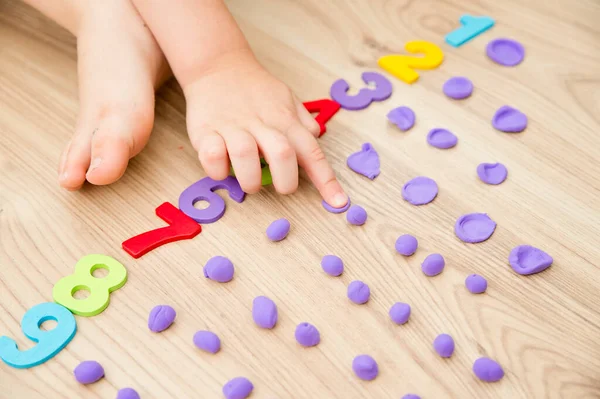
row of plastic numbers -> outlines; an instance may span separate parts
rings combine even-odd
[[[58,354],[75,336],[77,327],[73,314],[85,316],[93,316],[102,312],[109,305],[110,293],[122,287],[127,282],[127,271],[123,265],[111,257],[104,255],[87,255],[79,260],[74,269],[74,273],[58,281],[53,288],[53,298],[56,303],[42,303],[34,306],[25,313],[21,322],[21,328],[25,336],[37,344],[28,350],[19,350],[15,341],[7,336],[0,337],[0,358],[7,364],[16,368],[29,368],[43,363]],[[47,331],[41,329],[41,324],[52,319],[57,323],[54,329]],[[76,299],[72,296],[81,289],[89,291],[88,297],[83,299]],[[94,271],[101,268],[107,270],[108,274],[103,278],[97,278],[93,276]]]

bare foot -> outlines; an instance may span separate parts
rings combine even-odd
[[[77,33],[80,110],[75,133],[62,155],[59,168],[59,181],[61,186],[70,190],[80,189],[86,179],[93,184],[102,185],[114,182],[123,175],[130,159],[141,151],[146,144],[152,130],[154,118],[154,90],[168,76],[169,70],[161,50],[134,7],[129,1],[116,0],[88,1],[79,14]]]

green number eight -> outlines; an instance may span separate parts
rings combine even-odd
[[[105,255],[92,254],[82,258],[76,263],[74,273],[61,279],[54,285],[53,292],[53,297],[55,302],[65,307],[75,314],[83,316],[94,316],[105,310],[109,303],[109,299],[110,293],[122,287],[127,282],[127,271],[124,266],[113,258]],[[72,296],[75,292],[82,289],[89,291],[89,296],[84,299],[77,299]],[[109,272],[105,278],[95,278],[92,273],[98,269],[105,269]]]

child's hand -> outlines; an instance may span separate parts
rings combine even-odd
[[[227,177],[230,158],[241,186],[248,194],[257,192],[261,185],[260,154],[264,156],[269,165],[276,190],[281,193],[290,193],[296,190],[298,183],[298,164],[305,170],[327,203],[335,207],[343,207],[347,202],[347,198],[317,142],[318,125],[289,88],[270,74],[257,62],[240,30],[221,0],[180,0],[176,2],[157,2],[150,0],[132,0],[152,31],[184,91],[186,97],[188,134],[208,175],[218,180]]]

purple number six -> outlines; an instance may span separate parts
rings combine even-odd
[[[390,97],[392,93],[392,86],[390,81],[382,75],[376,72],[364,72],[361,79],[367,84],[374,83],[376,87],[374,89],[370,88],[362,88],[357,94],[353,96],[346,94],[350,87],[348,83],[343,79],[339,79],[332,84],[330,91],[330,95],[332,99],[340,104],[344,109],[353,110],[360,110],[366,108],[374,101],[382,101]]]
[[[225,211],[225,201],[217,194],[212,191],[219,189],[224,189],[228,190],[230,198],[239,203],[244,200],[245,194],[238,182],[234,177],[230,176],[220,182],[207,177],[200,180],[190,186],[182,192],[179,198],[179,207],[182,212],[199,223],[203,224],[214,223],[222,217]],[[209,207],[205,209],[198,209],[194,207],[195,203],[202,200],[209,202]]]

